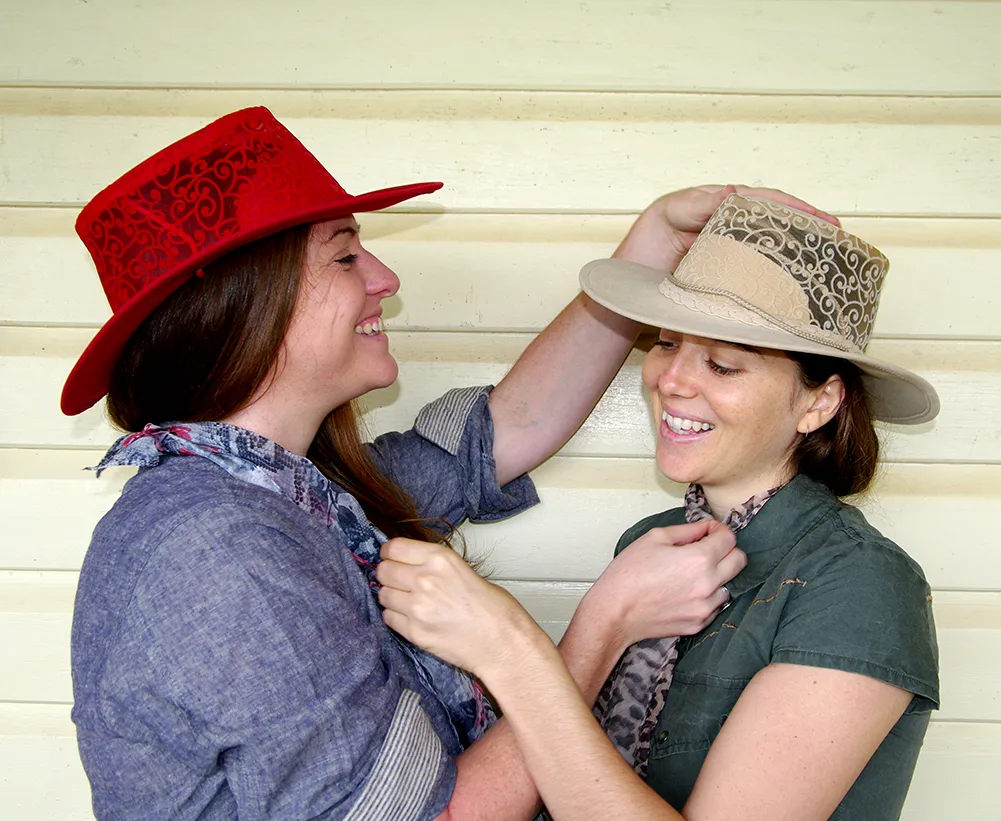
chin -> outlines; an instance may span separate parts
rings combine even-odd
[[[370,390],[375,390],[390,387],[397,381],[399,373],[399,368],[394,359],[389,362],[374,373],[370,375],[370,381],[366,392]]]
[[[656,461],[659,472],[673,482],[684,485],[695,483],[702,484],[703,472],[691,466],[682,465],[665,454],[658,451]]]

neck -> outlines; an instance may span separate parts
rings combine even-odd
[[[312,412],[307,408],[291,406],[269,397],[268,392],[245,407],[219,421],[247,429],[264,436],[289,451],[305,457],[326,415],[318,411]]]
[[[730,511],[744,504],[750,499],[771,489],[783,485],[792,479],[794,475],[791,470],[785,470],[774,474],[768,477],[762,477],[755,481],[733,485],[703,485],[703,490],[712,515],[717,520],[723,520]]]

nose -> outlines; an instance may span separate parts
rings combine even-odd
[[[399,291],[400,281],[395,272],[383,263],[373,254],[366,252],[367,258],[367,264],[365,269],[366,293],[381,299],[395,295]]]
[[[676,396],[691,397],[697,393],[696,382],[695,378],[698,364],[698,351],[691,346],[682,343],[674,354],[664,365],[663,369],[658,376],[657,383],[658,391],[665,396]]]

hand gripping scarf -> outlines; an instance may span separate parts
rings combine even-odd
[[[156,467],[163,458],[191,456],[205,458],[238,479],[280,494],[334,534],[333,543],[349,551],[363,574],[375,600],[380,586],[375,577],[375,570],[380,560],[379,550],[387,537],[370,523],[356,499],[330,481],[307,459],[290,452],[266,438],[247,430],[222,423],[148,425],[140,432],[128,435],[117,441],[94,469],[100,472],[111,466],[130,465],[146,468]],[[413,663],[423,684],[440,702],[450,719],[459,743],[464,749],[481,737],[497,718],[479,685],[468,674],[390,632],[403,652]]]
[[[594,714],[611,741],[638,775],[645,780],[652,737],[665,702],[678,658],[678,636],[640,641],[627,649],[600,693],[594,709]],[[730,511],[722,521],[735,533],[744,528],[778,490],[780,486],[752,497],[742,505]],[[688,523],[713,518],[702,487],[693,483],[685,494],[685,518]]]

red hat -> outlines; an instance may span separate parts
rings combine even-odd
[[[129,337],[157,306],[201,268],[235,248],[291,227],[384,208],[440,188],[441,182],[426,182],[378,190],[357,196],[349,195],[312,155],[264,106],[232,112],[153,155],[96,195],[79,214],[75,228],[93,258],[113,314],[83,352],[64,385],[60,405],[64,414],[75,415],[91,407],[107,393],[111,371]]]

